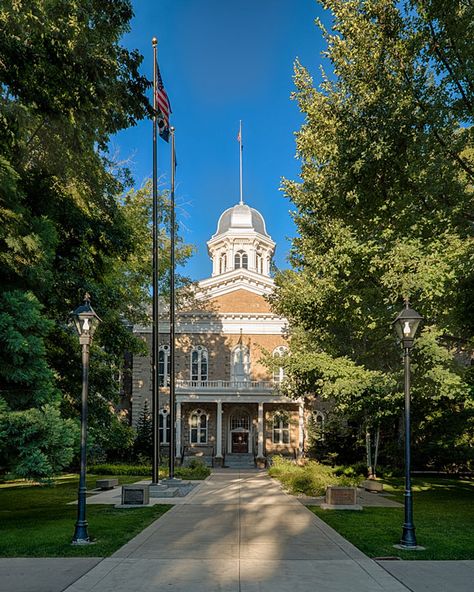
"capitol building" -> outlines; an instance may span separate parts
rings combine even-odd
[[[213,466],[265,466],[267,457],[276,454],[298,456],[305,447],[305,402],[287,398],[281,394],[279,386],[284,378],[284,369],[277,366],[272,373],[262,362],[264,351],[269,352],[276,358],[287,355],[287,320],[273,313],[266,298],[275,286],[270,273],[275,244],[267,230],[264,218],[257,210],[241,202],[223,212],[218,221],[216,232],[207,243],[212,265],[212,275],[198,283],[193,305],[176,313],[175,331],[176,335],[176,458],[185,463],[196,456]],[[159,321],[159,421],[161,446],[166,449],[169,444],[170,429],[169,414],[169,324],[167,320]],[[150,356],[133,358],[131,422],[136,425],[147,399],[149,408],[152,400]],[[151,327],[135,327],[134,332],[146,342],[151,353]]]

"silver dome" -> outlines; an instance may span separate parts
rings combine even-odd
[[[215,236],[222,234],[232,229],[252,229],[260,234],[269,237],[266,231],[265,222],[262,215],[255,209],[245,204],[238,204],[222,212],[224,213],[219,218],[217,229]]]

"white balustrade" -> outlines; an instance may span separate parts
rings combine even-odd
[[[228,381],[222,380],[204,381],[182,380],[176,380],[176,386],[177,390],[192,390],[207,391],[216,390],[223,391],[227,390],[232,391],[271,391],[279,389],[279,383],[274,381]]]

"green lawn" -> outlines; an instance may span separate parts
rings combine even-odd
[[[77,506],[67,504],[77,498],[78,479],[77,475],[69,475],[58,478],[53,486],[26,485],[23,481],[0,484],[0,557],[31,557],[88,556],[105,557],[111,554],[170,508],[169,504],[142,508],[117,509],[109,505],[90,505],[86,508],[90,535],[97,543],[84,547],[71,546],[71,541],[76,520]],[[134,482],[143,478],[135,476],[118,476],[119,484]],[[87,486],[91,489],[95,487],[95,481],[99,476],[95,475],[88,478]]]
[[[459,480],[427,478],[414,480],[414,520],[418,544],[427,548],[425,551],[403,551],[395,549],[392,545],[399,542],[404,518],[404,508],[364,508],[362,512],[339,511],[324,511],[317,507],[309,508],[318,516],[370,557],[397,556],[404,559],[463,560],[474,559],[474,482]],[[399,480],[389,480],[384,485],[386,491],[394,494],[393,499],[403,503],[403,483]]]

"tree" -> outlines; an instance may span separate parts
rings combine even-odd
[[[55,386],[53,374],[45,361],[44,337],[50,329],[51,322],[44,318],[42,307],[32,293],[16,290],[0,294],[0,382],[2,386],[0,393],[0,445],[1,471],[10,470],[22,478],[46,479],[72,461],[73,446],[78,440],[78,426],[70,420],[63,420],[59,413],[60,394]]]
[[[41,311],[41,318],[51,321],[41,335],[44,346],[36,351],[35,359],[51,388],[41,403],[33,397],[25,411],[40,409],[43,404],[57,404],[57,391],[61,393],[61,414],[63,418],[79,419],[81,379],[80,349],[77,338],[67,326],[68,315],[82,300],[85,290],[91,294],[94,306],[103,321],[96,336],[91,352],[90,399],[90,423],[92,436],[98,441],[108,430],[120,429],[114,418],[114,407],[119,395],[119,377],[124,351],[137,351],[141,345],[132,335],[127,324],[146,312],[149,295],[148,259],[141,245],[150,230],[146,213],[149,188],[127,193],[132,182],[128,169],[113,162],[108,150],[110,136],[153,114],[146,93],[151,84],[139,71],[143,56],[123,47],[119,40],[128,31],[133,14],[130,0],[113,0],[105,3],[98,0],[44,1],[5,0],[0,7],[0,276],[0,283],[5,298],[33,297]],[[4,352],[5,372],[0,378],[3,414],[11,414],[15,410],[2,394],[14,383],[15,352],[7,348]],[[10,325],[20,327],[25,310],[16,306]],[[22,328],[25,342],[34,342],[36,328],[32,326]],[[190,250],[185,246],[177,253],[182,260]],[[159,198],[166,207],[165,194]],[[6,334],[0,334],[0,340],[9,338]],[[33,412],[26,416],[35,421]]]
[[[302,162],[301,182],[284,180],[283,188],[296,207],[295,218],[299,236],[293,243],[291,259],[294,269],[277,275],[273,307],[288,317],[296,333],[292,341],[293,381],[302,383],[303,392],[331,397],[341,412],[359,415],[371,431],[380,423],[392,441],[399,434],[402,382],[400,352],[392,334],[391,323],[406,297],[427,320],[414,350],[413,416],[416,450],[422,452],[420,463],[435,462],[436,456],[427,453],[434,424],[455,411],[460,433],[467,433],[466,412],[472,406],[459,353],[469,356],[472,323],[463,315],[472,285],[474,253],[472,237],[473,165],[470,101],[474,96],[470,86],[473,48],[460,24],[472,18],[474,8],[459,1],[447,16],[439,2],[407,2],[401,6],[391,0],[327,0],[321,4],[332,12],[333,32],[319,24],[327,43],[332,74],[323,73],[320,88],[315,90],[310,73],[297,62],[295,69],[296,97],[306,120],[297,136],[297,153]],[[457,445],[450,431],[439,435],[438,445],[448,450]],[[440,56],[440,48],[450,36],[450,48]],[[464,447],[466,461],[472,453],[472,443]]]
[[[151,459],[153,434],[152,423],[152,419],[147,399],[145,399],[144,405],[138,420],[136,430],[136,435],[134,447],[135,454],[138,458]]]

